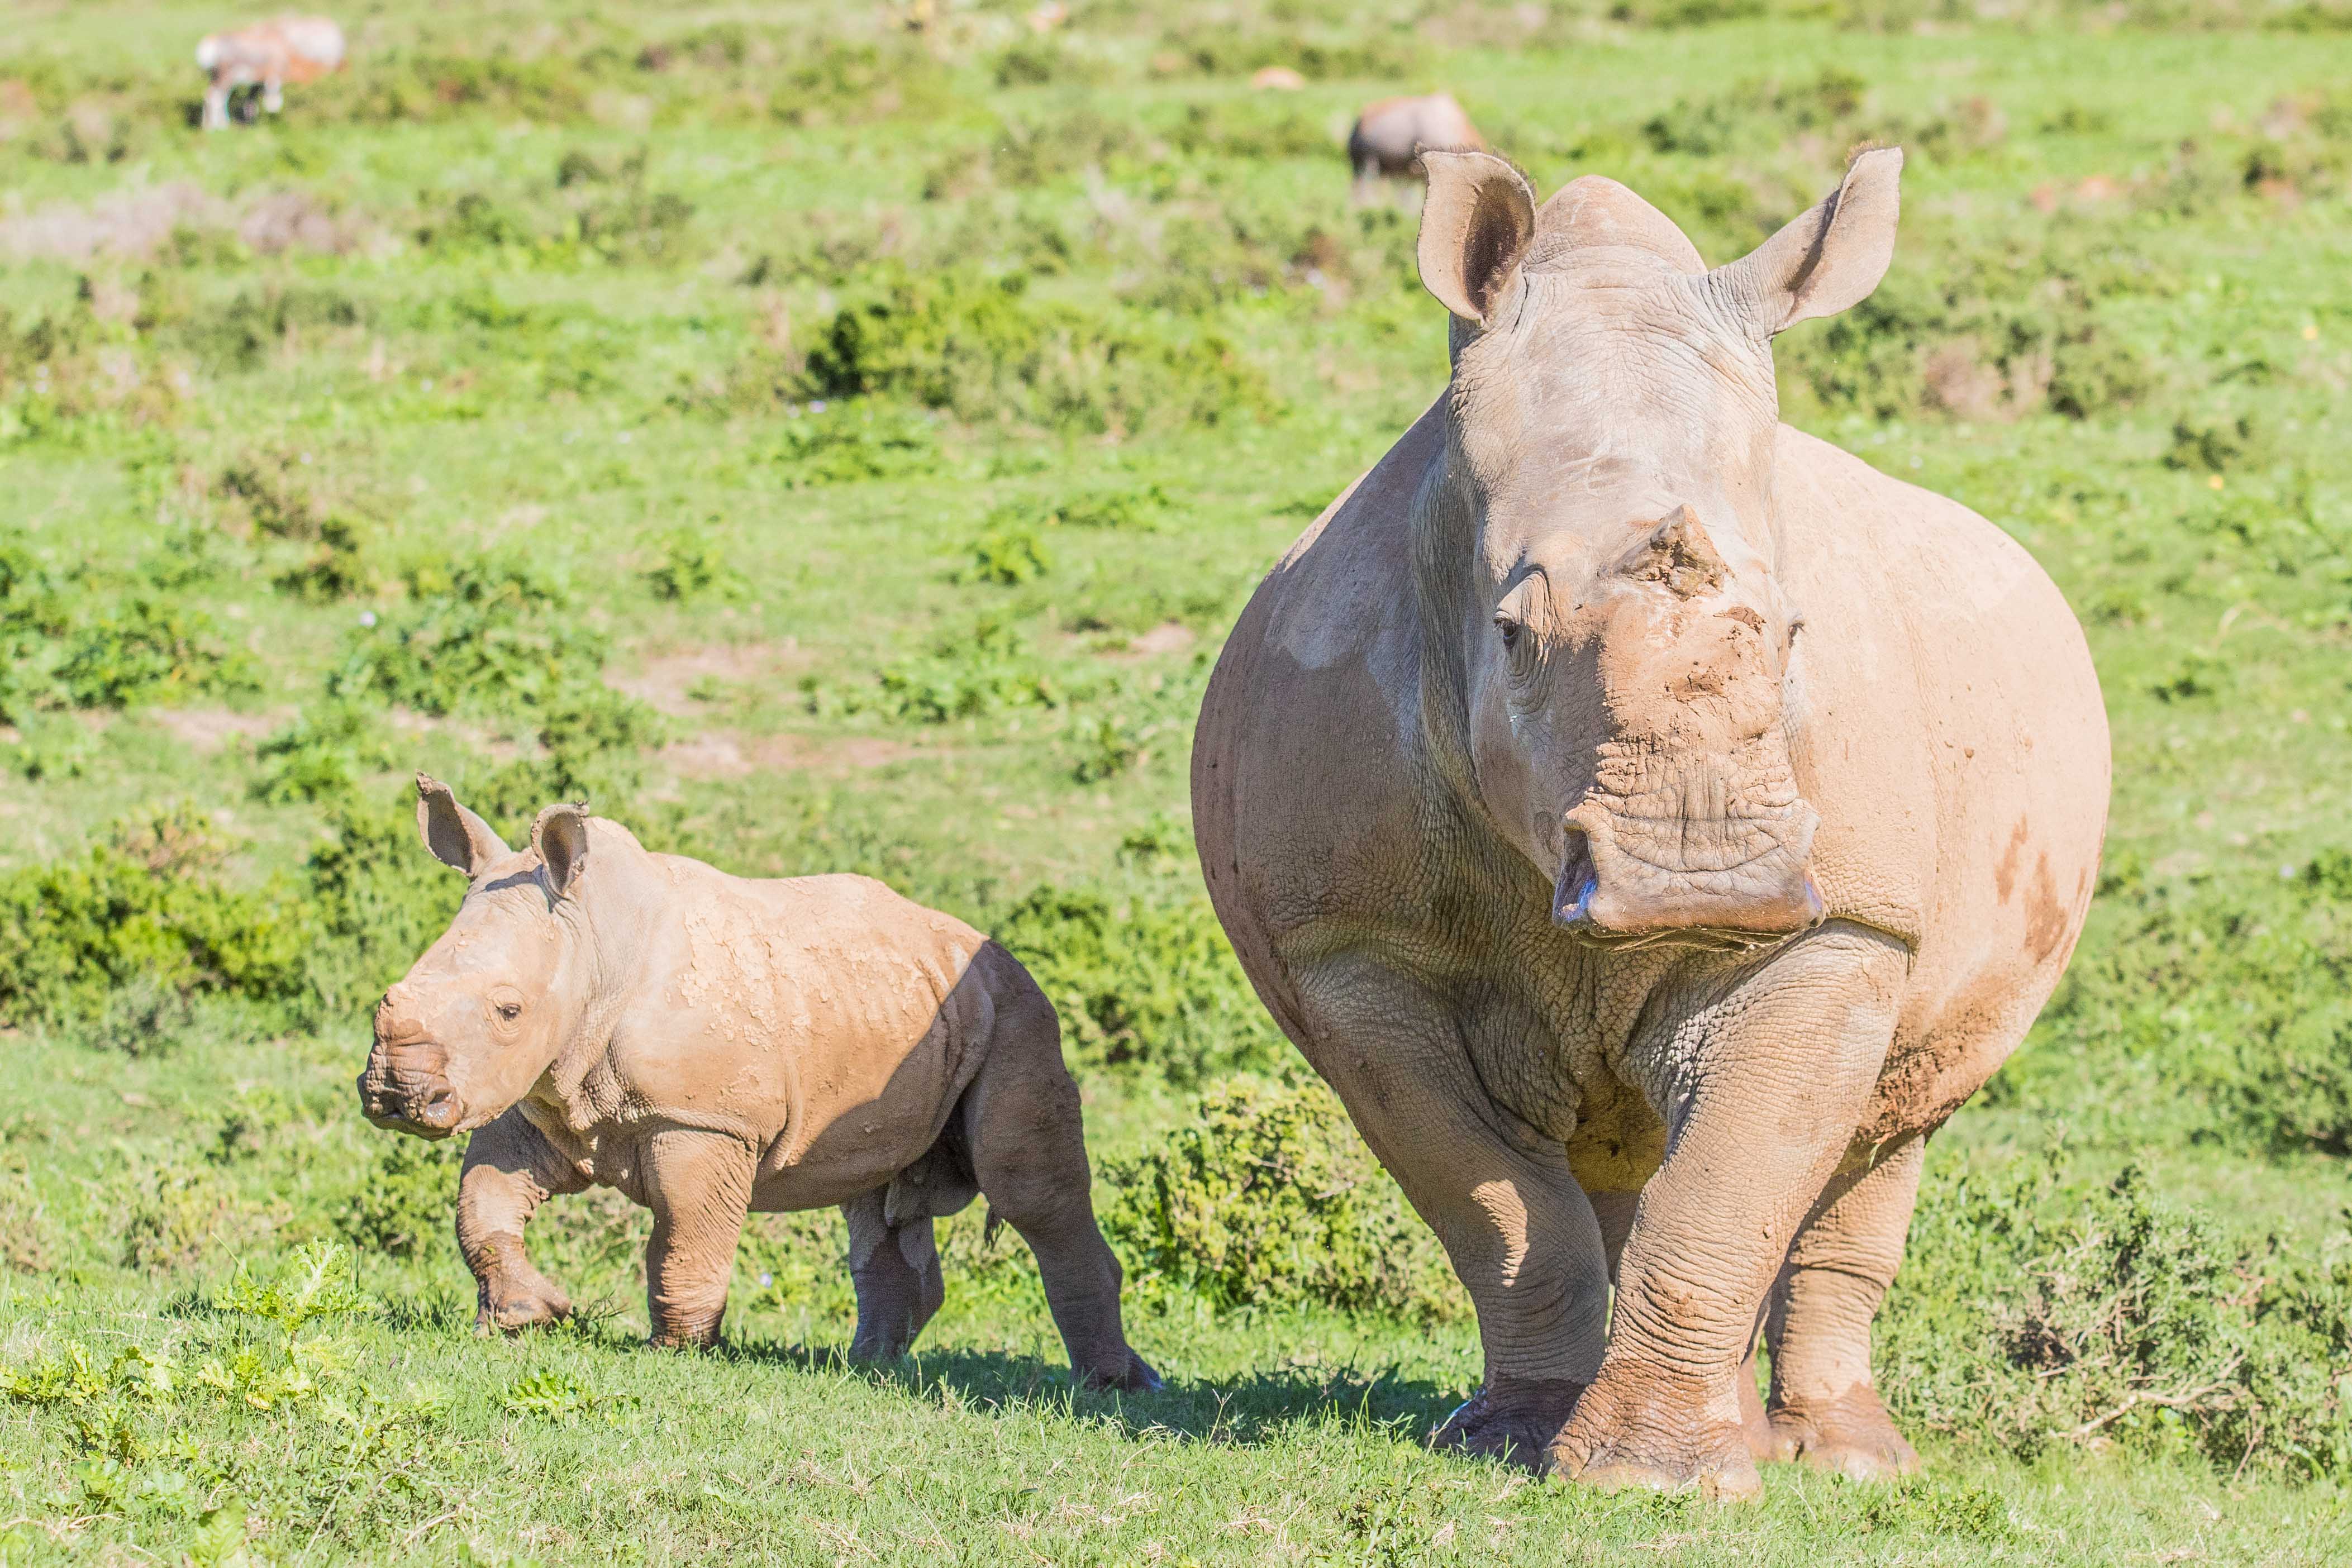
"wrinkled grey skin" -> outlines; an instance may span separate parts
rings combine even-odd
[[[523,1237],[547,1196],[604,1185],[654,1211],[646,1267],[652,1336],[658,1343],[707,1344],[718,1338],[735,1249],[747,1213],[839,1205],[846,1219],[859,1315],[852,1356],[884,1359],[903,1353],[942,1301],[944,1286],[931,1224],[980,1197],[1030,1245],[1078,1380],[1129,1389],[1158,1385],[1122,1335],[1119,1267],[1094,1223],[1078,1092],[1063,1061],[1055,1011],[1016,959],[970,926],[860,876],[740,879],[684,857],[647,853],[625,829],[574,805],[548,807],[519,853],[436,781],[419,776],[418,825],[428,850],[469,880],[453,924],[383,999],[359,1095],[376,1124],[433,1138],[470,1131],[456,1218],[460,1248],[478,1283],[482,1327],[512,1328],[566,1315],[569,1299],[530,1261]]]
[[[1900,152],[1862,153],[1838,191],[1745,258],[1710,272],[1666,218],[1613,181],[1580,178],[1540,207],[1517,171],[1487,155],[1429,152],[1421,274],[1453,318],[1448,391],[1300,539],[1255,594],[1221,654],[1195,737],[1195,831],[1211,896],[1259,994],[1444,1243],[1479,1314],[1486,1383],[1435,1440],[1521,1458],[1586,1483],[1754,1494],[1758,1458],[1796,1458],[1863,1478],[1916,1466],[1870,1382],[1870,1323],[1900,1261],[1927,1135],[1984,1082],[2021,1037],[2071,955],[2093,886],[2109,785],[2105,712],[2078,624],[2034,562],[1985,520],[1778,423],[1770,338],[1866,297],[1893,257]],[[1751,1361],[1759,1324],[1774,1353],[1769,1411]]]

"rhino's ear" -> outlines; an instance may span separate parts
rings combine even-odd
[[[1520,282],[1520,265],[1535,231],[1535,196],[1526,179],[1506,161],[1485,152],[1423,150],[1420,155],[1429,181],[1416,253],[1423,286],[1462,322],[1479,328],[1490,326]]]
[[[418,794],[417,821],[420,836],[430,852],[445,863],[471,877],[478,874],[485,867],[510,852],[485,821],[457,801],[447,786],[420,772],[415,780]]]
[[[1899,147],[1864,151],[1853,158],[1839,190],[1782,228],[1748,256],[1709,273],[1707,281],[1732,312],[1747,321],[1759,336],[1769,337],[1801,321],[1840,312],[1860,302],[1874,289],[1892,261],[1899,213],[1899,178],[1904,160]]]
[[[532,846],[545,862],[549,889],[555,897],[568,896],[575,888],[588,855],[588,807],[583,803],[550,805],[538,815],[531,831]]]

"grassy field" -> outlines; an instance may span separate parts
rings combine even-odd
[[[1664,0],[1617,5],[1077,5],[1043,33],[1025,3],[862,7],[378,0],[347,16],[355,65],[254,129],[192,130],[205,6],[16,0],[0,47],[0,1562],[1213,1562],[2333,1563],[2352,1547],[2352,17],[2323,7]],[[1352,205],[1339,138],[1364,99],[1444,86],[1546,193],[1580,172],[1625,179],[1727,261],[1828,189],[1857,141],[1906,147],[1905,238],[1874,298],[1780,340],[1787,417],[1995,519],[2048,567],[2085,621],[2109,701],[2118,768],[2105,879],[2075,968],[2017,1061],[1937,1141],[1909,1260],[1881,1333],[1881,1384],[1930,1465],[1918,1481],[1873,1489],[1776,1469],[1755,1508],[1591,1495],[1421,1447],[1478,1373],[1474,1329],[1430,1241],[1263,1018],[1199,893],[1183,782],[1192,719],[1219,639],[1272,558],[1443,386],[1444,316],[1414,280],[1409,204]],[[533,1230],[541,1263],[591,1310],[561,1331],[481,1341],[449,1227],[457,1155],[369,1129],[353,1095],[372,1000],[441,927],[460,887],[415,843],[404,781],[425,768],[513,833],[541,803],[583,793],[648,841],[760,875],[861,869],[1002,934],[1048,985],[1086,1092],[1105,1226],[1130,1267],[1129,1334],[1169,1388],[1124,1400],[1072,1392],[1026,1254],[969,1213],[948,1226],[949,1304],[905,1364],[848,1368],[851,1299],[834,1216],[762,1217],[745,1239],[721,1352],[644,1350],[640,1214],[609,1194],[554,1200]],[[1276,63],[1308,78],[1293,93],[1248,86]]]

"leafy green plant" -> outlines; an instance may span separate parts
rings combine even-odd
[[[1012,418],[1085,431],[1132,429],[1146,423],[1212,423],[1271,407],[1264,383],[1223,340],[1204,333],[1181,338],[1130,327],[1066,306],[1029,301],[1023,274],[993,279],[964,268],[918,274],[885,267],[866,279],[858,300],[837,310],[808,353],[805,376],[810,392],[824,398],[897,393],[972,420]]]
[[[987,530],[972,543],[970,561],[952,574],[953,581],[1018,587],[1044,577],[1052,570],[1052,558],[1035,532],[1029,528],[1002,528]]]
[[[1097,891],[1040,886],[1014,903],[990,924],[993,935],[1027,965],[1060,1014],[1066,1040],[1086,1061],[1150,1068],[1178,1082],[1195,1082],[1217,1073],[1272,1066],[1287,1049],[1266,1018],[1204,900],[1116,903]]]
[[[350,1252],[335,1242],[324,1241],[297,1249],[267,1281],[257,1279],[244,1263],[214,1301],[219,1310],[268,1321],[291,1334],[318,1320],[371,1312],[376,1305],[358,1286],[352,1271]]]
[[[263,738],[255,749],[260,769],[249,788],[256,798],[275,803],[326,800],[353,789],[361,773],[390,766],[392,758],[378,721],[363,708],[347,702],[328,701],[304,709],[285,726]]]
[[[436,716],[457,712],[509,713],[542,708],[598,681],[608,649],[606,637],[578,618],[567,590],[526,563],[509,559],[461,562],[448,569],[415,569],[409,573],[410,605],[350,634],[341,666],[330,680],[332,695],[394,703]]]
[[[567,1427],[593,1420],[606,1425],[615,1425],[640,1402],[634,1393],[595,1391],[574,1374],[561,1369],[545,1369],[524,1375],[499,1394],[497,1403],[507,1411]]]
[[[450,1230],[456,1208],[458,1177],[464,1152],[461,1139],[429,1141],[391,1134],[382,1138],[360,1181],[335,1218],[337,1231],[355,1249],[398,1258],[411,1257]]]
[[[1336,1097],[1318,1081],[1275,1083],[1237,1078],[1207,1090],[1193,1119],[1145,1155],[1108,1164],[1104,1175],[1118,1195],[1103,1218],[1107,1234],[1144,1276],[1189,1289],[1223,1308],[1298,1301],[1428,1320],[1459,1317],[1468,1306],[1435,1239],[1350,1127]]]
[[[2075,1175],[2061,1153],[1993,1172],[1928,1183],[1913,1227],[1906,1265],[1880,1321],[1880,1382],[1901,1418],[2032,1457],[2052,1448],[2115,1443],[2153,1452],[2195,1455],[2228,1472],[2253,1466],[2333,1475],[2352,1462],[2352,1412],[2343,1390],[2352,1374],[2352,1270],[2285,1260],[2270,1249],[2231,1246],[2210,1222],[2160,1197],[2136,1167],[2102,1185]]]
[[[749,588],[743,577],[706,535],[688,530],[675,530],[658,541],[659,559],[645,573],[646,581],[656,598],[683,603],[707,596],[730,600],[741,598]]]

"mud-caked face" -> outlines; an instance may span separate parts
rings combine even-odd
[[[527,852],[511,852],[481,819],[457,803],[445,786],[419,776],[419,829],[430,852],[468,877],[467,892],[451,925],[378,1004],[373,1049],[358,1086],[363,1112],[375,1124],[436,1139],[482,1126],[527,1096],[579,1030],[592,993],[592,940],[578,894],[587,848],[584,809],[553,806],[540,815]]]
[[[1487,583],[1494,607],[1484,626],[1469,627],[1473,759],[1488,809],[1553,884],[1553,917],[1574,936],[1599,943],[1670,940],[1731,946],[1785,936],[1818,922],[1822,906],[1805,868],[1816,816],[1797,792],[1787,738],[1784,685],[1799,623],[1763,572],[1739,573],[1689,503],[1624,505],[1625,520],[1544,530],[1532,538],[1500,538],[1507,562]]]
[[[1454,372],[1446,409],[1449,464],[1422,499],[1424,540],[1444,559],[1475,785],[1491,819],[1553,885],[1553,919],[1575,938],[1598,944],[1674,942],[1731,947],[1780,939],[1820,922],[1824,905],[1806,866],[1818,818],[1798,791],[1788,732],[1802,607],[1790,603],[1772,572],[1772,462],[1779,429],[1769,340],[1788,324],[1846,306],[1870,291],[1892,253],[1896,152],[1864,153],[1839,192],[1742,261],[1709,273],[1664,216],[1609,181],[1579,181],[1537,214],[1523,180],[1496,159],[1435,153],[1421,244],[1423,277],[1454,313]]]
[[[524,1097],[555,1058],[577,1020],[577,1009],[564,1005],[574,938],[527,856],[514,856],[509,868],[494,867],[470,889],[453,924],[403,979],[390,989],[376,1009],[373,1048],[360,1086],[364,1111],[376,1124],[436,1138],[482,1125]]]

